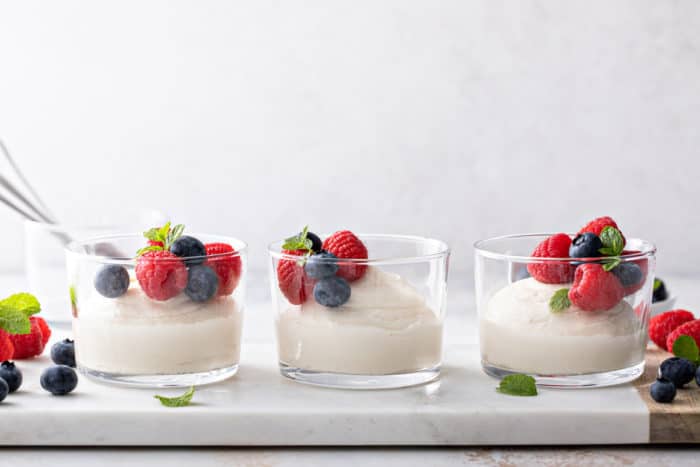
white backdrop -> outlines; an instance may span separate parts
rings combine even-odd
[[[627,236],[643,236],[659,243],[659,269],[690,274],[700,262],[697,244],[700,161],[700,2],[694,1],[404,1],[24,1],[0,0],[0,134],[62,219],[81,222],[127,218],[142,207],[159,207],[194,229],[239,236],[250,243],[253,267],[263,267],[267,242],[292,233],[307,222],[317,232],[346,227],[358,231],[409,233],[440,237],[453,245],[453,270],[471,270],[471,243],[481,237],[523,231],[573,230],[593,215],[616,216]],[[6,210],[0,210],[2,269],[21,268],[21,223]]]

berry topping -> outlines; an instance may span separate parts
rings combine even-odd
[[[312,232],[308,232],[307,230],[306,237],[307,239],[311,241],[311,245],[310,249],[315,253],[319,253],[322,251],[322,247],[323,243],[320,237],[314,233]]]
[[[616,266],[611,270],[625,288],[636,286],[643,282],[643,273],[641,267],[633,262],[622,262]]]
[[[205,264],[213,269],[216,273],[219,279],[218,296],[224,296],[231,295],[237,286],[240,280],[242,267],[241,258],[237,255],[233,255],[235,249],[230,245],[223,243],[210,243],[205,245],[206,253],[208,257]]]
[[[299,305],[305,302],[307,298],[307,282],[311,282],[311,279],[306,277],[303,266],[303,256],[308,255],[308,250],[283,250],[283,254],[287,255],[300,256],[299,260],[285,259],[280,259],[277,265],[277,271],[278,285],[280,290],[289,302],[294,305]]]
[[[684,358],[677,357],[673,357],[663,361],[659,368],[659,378],[667,380],[673,383],[677,388],[681,388],[693,380],[697,369],[695,364]]]
[[[100,269],[95,277],[94,284],[96,290],[102,295],[108,298],[116,298],[124,294],[128,290],[130,282],[129,273],[123,266],[111,264],[104,266]]]
[[[586,232],[576,236],[572,242],[569,251],[569,256],[573,258],[593,258],[601,256],[600,249],[603,248],[603,244],[599,237],[595,234],[590,232]]]
[[[185,290],[186,295],[192,300],[196,302],[204,302],[215,296],[218,288],[219,279],[216,273],[211,267],[204,265],[190,266],[188,280]]]
[[[562,284],[570,282],[574,275],[574,271],[575,267],[571,264],[564,262],[548,262],[544,263],[530,263],[527,268],[532,277],[541,282],[551,284]],[[569,236],[563,233],[559,233],[549,237],[541,242],[535,249],[532,254],[533,257],[550,258],[568,258],[570,249],[572,242]]]
[[[1,402],[6,398],[10,391],[9,390],[9,386],[6,382],[6,381],[0,378],[0,402]]]
[[[8,333],[2,329],[0,329],[0,360],[4,361],[13,359],[14,354],[14,346],[10,338]]]
[[[666,345],[669,334],[681,325],[695,319],[693,313],[686,310],[679,309],[665,312],[651,318],[649,322],[648,334],[651,340],[659,347],[664,350],[671,351],[672,347],[668,349]]]
[[[334,254],[323,251],[323,252],[310,256],[307,260],[304,266],[304,270],[309,277],[316,279],[321,279],[333,276],[336,274],[339,268],[337,262],[337,258]]]
[[[653,291],[653,295],[652,302],[654,303],[668,299],[668,293],[666,289],[665,284],[659,277],[654,280]]]
[[[70,339],[65,339],[54,344],[51,348],[51,359],[55,364],[64,365],[75,368],[76,366],[75,356],[74,341]]]
[[[206,249],[203,243],[199,240],[190,236],[181,236],[173,242],[170,248],[170,252],[179,257],[185,258],[184,263],[189,266],[193,265],[202,264],[206,258]]]
[[[667,338],[666,345],[666,349],[670,351],[673,349],[673,345],[677,338],[682,335],[686,335],[694,339],[699,348],[700,346],[700,319],[695,319],[697,320],[688,321],[675,328],[673,331],[671,331]]]
[[[63,365],[58,365],[48,368],[43,371],[40,378],[40,383],[42,388],[54,395],[65,395],[73,391],[77,385],[78,381],[78,377],[75,371],[70,367]]]
[[[188,273],[184,264],[179,258],[168,251],[160,250],[162,251],[147,251],[138,258],[135,270],[137,280],[145,294],[152,299],[162,301],[170,299],[177,295],[186,287],[188,279]]]
[[[36,316],[30,317],[30,321],[35,320],[40,328],[42,335],[42,342],[44,346],[47,344],[51,336],[51,330],[47,323],[43,318]]]
[[[40,324],[35,317],[30,317],[30,332],[27,334],[11,334],[9,337],[14,347],[14,354],[12,358],[16,360],[30,358],[40,355],[43,351],[45,346]]]
[[[10,393],[17,391],[21,385],[23,379],[21,371],[16,366],[14,362],[9,361],[5,361],[0,364],[0,379],[4,380],[7,383]]]
[[[571,302],[579,308],[586,311],[598,311],[607,310],[613,307],[623,299],[624,295],[624,290],[620,282],[614,274],[606,271],[600,264],[582,264],[575,269],[574,281],[568,293],[568,297]]]
[[[653,399],[657,402],[662,403],[669,403],[673,401],[676,395],[676,386],[672,382],[662,379],[657,379],[650,387],[650,394]]]
[[[595,219],[591,221],[578,231],[579,235],[580,234],[588,232],[592,233],[600,237],[602,232],[605,227],[613,227],[618,230],[620,230],[616,222],[612,218],[607,216],[603,216]],[[624,246],[626,240],[622,234],[622,245]]]
[[[314,300],[321,305],[328,307],[337,307],[342,305],[347,302],[351,294],[351,288],[348,282],[342,277],[333,276],[322,279],[316,283],[313,289]]]
[[[360,239],[348,230],[336,232],[327,238],[323,243],[323,249],[334,255],[339,259],[368,259],[368,254],[367,249]],[[365,273],[367,266],[366,264],[355,264],[351,262],[344,262],[340,261],[337,276],[341,277],[350,282],[360,279]]]

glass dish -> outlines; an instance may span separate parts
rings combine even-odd
[[[304,272],[305,258],[281,253],[282,240],[269,245],[271,282],[280,370],[284,376],[300,382],[330,387],[360,389],[393,388],[427,383],[439,377],[442,357],[443,320],[445,315],[449,248],[443,241],[419,237],[392,235],[358,235],[369,251],[369,259],[337,259],[338,267],[364,272],[360,278],[350,282],[350,296],[346,303],[335,307],[322,306],[314,293],[316,282]],[[279,267],[286,264],[293,272],[284,278],[285,284],[297,287],[302,299],[291,302],[280,287]]]
[[[72,323],[77,365],[82,373],[103,381],[148,387],[174,387],[207,384],[231,377],[237,372],[240,354],[242,321],[245,300],[246,244],[234,238],[199,234],[190,234],[205,243],[226,243],[235,248],[234,252],[201,257],[169,258],[152,258],[154,267],[164,268],[174,265],[178,270],[160,278],[163,284],[177,284],[173,297],[161,300],[150,298],[135,277],[136,258],[134,253],[146,243],[141,233],[98,237],[70,243],[66,249],[69,285],[73,315]],[[209,297],[195,298],[183,289],[185,283],[190,288],[194,263],[200,263],[216,271],[214,290]],[[98,291],[97,275],[109,271],[126,282],[127,292],[114,298],[109,291]],[[219,268],[224,268],[226,276],[219,274]]]
[[[497,237],[475,243],[475,286],[479,325],[479,336],[482,367],[487,374],[499,378],[512,373],[532,374],[540,385],[567,388],[607,386],[632,381],[643,373],[655,267],[655,246],[647,241],[628,238],[625,252],[619,257],[620,267],[638,267],[642,272],[641,279],[632,285],[594,286],[584,289],[586,293],[605,297],[606,308],[597,310],[586,305],[591,311],[586,311],[567,301],[564,309],[552,311],[550,300],[557,291],[570,288],[577,267],[584,263],[601,264],[590,267],[598,269],[611,258],[545,258],[529,256],[537,245],[552,234],[526,234]],[[528,271],[533,265],[566,272],[567,277],[558,284],[546,284],[531,277]],[[560,296],[568,301],[569,294],[561,291]]]

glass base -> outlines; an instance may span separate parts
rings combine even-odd
[[[553,388],[568,389],[593,388],[609,386],[621,384],[633,381],[643,374],[645,365],[644,361],[634,366],[623,369],[598,373],[594,373],[570,375],[547,375],[529,374],[534,377],[538,386]],[[508,375],[522,373],[521,372],[500,368],[492,365],[482,360],[482,368],[489,375],[500,379]]]
[[[182,387],[199,386],[219,382],[234,376],[238,370],[238,364],[232,366],[203,372],[193,373],[171,374],[135,375],[111,373],[94,370],[80,366],[78,368],[81,373],[96,381],[106,383],[132,387],[153,388]]]
[[[341,389],[362,389],[366,390],[377,389],[392,389],[420,385],[436,380],[440,375],[440,366],[423,369],[408,373],[381,375],[369,375],[349,374],[315,371],[291,367],[281,362],[279,363],[281,375],[298,382],[313,385]]]

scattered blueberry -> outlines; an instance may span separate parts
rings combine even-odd
[[[320,252],[320,253],[310,256],[307,260],[304,266],[305,271],[308,276],[315,279],[322,279],[328,277],[334,276],[338,270],[337,258],[334,254],[326,252]]]
[[[676,395],[676,386],[672,382],[662,379],[658,379],[650,386],[650,392],[651,396],[656,402],[663,403],[669,403],[673,401]]]
[[[7,383],[4,379],[0,378],[0,402],[1,402],[6,398],[10,391],[9,392],[9,387]]]
[[[652,303],[666,300],[668,297],[668,293],[666,289],[665,284],[661,279],[656,278],[654,282]]]
[[[569,256],[573,258],[592,258],[601,256],[599,249],[603,248],[602,242],[598,236],[590,232],[585,232],[587,233],[580,234],[575,237],[569,249]]]
[[[696,383],[700,386],[700,367],[697,368],[695,376]]]
[[[105,265],[97,274],[95,278],[94,285],[97,291],[102,295],[108,298],[116,298],[124,294],[128,289],[130,280],[129,278],[129,274],[125,267],[113,264],[111,265]]]
[[[659,368],[659,377],[674,383],[677,388],[680,388],[691,381],[695,376],[697,368],[695,364],[686,359],[678,357],[673,357],[663,361]]]
[[[622,262],[613,268],[612,271],[624,287],[627,287],[635,285],[641,282],[643,278],[643,273],[639,265],[632,262]]]
[[[15,366],[14,362],[8,361],[4,361],[0,366],[0,379],[4,380],[7,384],[9,388],[9,392],[12,393],[19,389],[21,385],[23,380],[21,371]]]
[[[317,282],[313,289],[314,297],[317,303],[327,307],[337,307],[342,305],[347,302],[351,294],[351,289],[349,284],[345,279],[335,276],[328,277]]]
[[[322,245],[323,243],[319,236],[311,232],[307,232],[307,239],[311,240],[312,244],[311,248],[313,252],[318,253],[322,252]]]
[[[204,302],[212,298],[216,293],[218,288],[219,282],[218,276],[214,270],[208,266],[202,265],[189,267],[188,282],[185,291],[186,295],[195,302]]]
[[[51,359],[55,364],[64,365],[75,368],[76,366],[74,345],[74,341],[70,339],[65,339],[54,344],[51,349]]]
[[[206,249],[203,243],[199,240],[193,237],[184,235],[174,241],[170,249],[170,252],[179,257],[192,258],[184,260],[185,264],[189,266],[203,263],[206,258]]]
[[[74,390],[78,382],[78,377],[75,371],[70,367],[63,365],[55,365],[44,370],[41,375],[40,382],[42,388],[54,395],[65,395]]]

